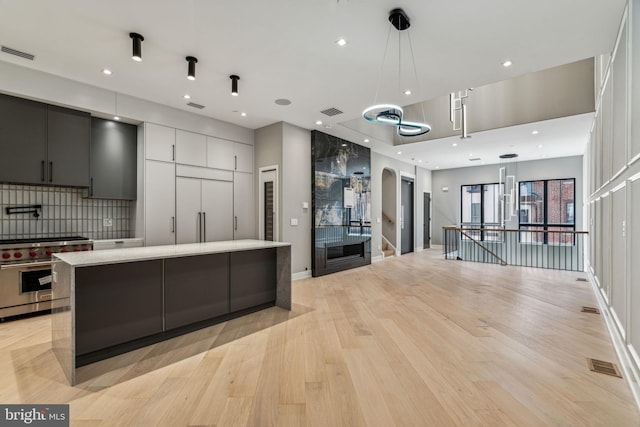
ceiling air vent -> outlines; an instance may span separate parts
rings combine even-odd
[[[338,115],[343,113],[343,111],[333,107],[332,107],[321,111],[321,113],[326,115],[329,116],[333,116]]]
[[[17,56],[30,60],[34,60],[35,56],[31,54],[14,49],[5,46],[1,46],[1,51],[5,53]]]
[[[204,106],[196,103],[190,102],[185,105],[187,105],[194,108],[200,109],[204,109],[206,107]]]
[[[469,161],[479,161],[482,159],[478,157],[479,158],[470,158]]]

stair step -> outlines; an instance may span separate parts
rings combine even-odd
[[[384,258],[390,257],[395,255],[395,251],[392,249],[386,249],[382,250],[382,251],[384,255]]]

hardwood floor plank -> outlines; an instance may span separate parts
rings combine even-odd
[[[460,262],[443,260],[439,251],[426,250],[352,270],[293,282],[293,311],[271,308],[81,368],[84,379],[76,386],[70,387],[51,349],[51,316],[41,316],[0,323],[0,400],[4,403],[69,403],[72,426],[302,426],[519,426],[639,426],[640,416],[626,380],[593,373],[587,369],[586,356],[619,363],[601,316],[580,313],[581,305],[596,305],[590,286],[575,280],[577,273]]]

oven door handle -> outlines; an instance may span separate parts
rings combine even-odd
[[[44,267],[48,266],[50,267],[57,261],[46,261],[42,262],[35,262],[15,264],[6,264],[0,266],[0,270],[17,269],[28,269],[32,267],[35,268]]]

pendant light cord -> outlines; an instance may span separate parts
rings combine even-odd
[[[398,93],[402,93],[401,82],[402,77],[401,74],[401,64],[402,62],[401,57],[402,59],[401,52],[401,44],[402,46],[401,39],[401,31],[398,31]]]
[[[381,84],[384,66],[387,53],[388,47],[391,31],[391,27],[389,27],[386,41],[385,45],[385,49],[383,55],[383,60],[380,69],[378,82],[374,99],[374,104],[378,103],[377,102],[379,91]]]

